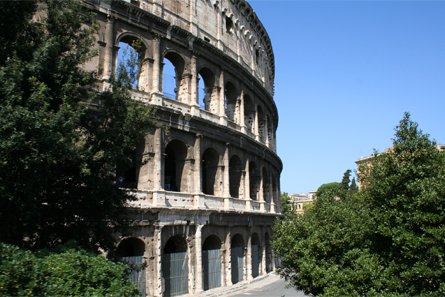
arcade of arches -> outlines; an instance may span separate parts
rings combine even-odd
[[[133,169],[139,174],[135,188],[148,194],[149,201],[155,201],[160,205],[183,207],[201,207],[222,209],[226,207],[246,211],[260,211],[270,213],[275,213],[279,211],[279,187],[279,170],[263,159],[237,146],[219,142],[215,139],[198,134],[193,134],[174,129],[169,130],[168,135],[160,128],[158,128],[146,137],[145,160],[140,167]],[[180,204],[177,200],[175,205],[169,204],[169,200],[176,200],[179,196],[191,199],[191,205]],[[222,202],[219,208],[217,201]],[[119,176],[120,181],[125,178]],[[211,206],[210,201],[215,202]]]
[[[156,36],[143,38],[133,32],[125,32],[117,36],[108,36],[114,39],[106,44],[114,45],[110,48],[106,47],[103,50],[104,59],[99,61],[103,68],[102,75],[104,80],[114,76],[120,79],[123,70],[129,76],[130,84],[137,99],[155,105],[166,106],[173,109],[187,110],[192,114],[207,118],[220,124],[228,125],[260,142],[275,151],[276,144],[276,137],[275,133],[278,120],[276,114],[276,108],[268,94],[254,89],[236,79],[237,74],[226,70],[204,58],[198,57],[187,51],[173,49],[177,47],[166,41],[162,41]],[[106,26],[114,27],[112,18]],[[109,87],[104,83],[104,90]]]
[[[126,237],[117,245],[117,256],[127,263],[133,263],[133,268],[130,277],[137,284],[142,296],[176,296],[186,294],[194,294],[224,286],[229,286],[242,281],[249,281],[272,270],[275,264],[271,254],[270,231],[269,227],[259,226],[247,229],[240,226],[234,226],[230,228],[209,224],[202,225],[195,221],[196,225],[166,225],[154,227],[154,232],[148,232],[154,236]],[[162,240],[156,242],[157,237]]]

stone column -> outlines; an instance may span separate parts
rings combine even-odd
[[[252,243],[251,245],[252,237],[251,233],[250,231],[248,235],[249,235],[247,243],[246,263],[246,271],[247,275],[245,279],[246,279],[249,281],[253,279],[252,274]]]
[[[246,133],[245,120],[245,115],[244,104],[245,106],[244,99],[244,91],[245,90],[241,89],[240,98],[240,113],[239,117],[240,117],[239,123],[241,128],[241,131],[244,133]]]
[[[261,240],[262,244],[261,245],[261,269],[260,273],[261,275],[265,275],[267,273],[266,270],[266,245],[265,236],[263,228],[261,228],[262,239]]]
[[[264,212],[263,211],[265,210],[264,205],[265,201],[264,200],[264,193],[263,189],[264,185],[264,177],[262,171],[260,173],[260,181],[258,194],[258,198],[260,205],[260,211]],[[261,169],[261,166],[260,167]]]
[[[197,225],[196,227],[195,240],[195,256],[196,260],[195,273],[195,282],[194,286],[195,290],[194,291],[195,293],[199,293],[203,291],[202,272],[202,229],[203,225]]]
[[[223,159],[222,174],[223,172],[223,188],[222,195],[224,199],[224,209],[227,209],[226,210],[230,208],[230,192],[229,171],[229,143],[226,143],[226,146]]]
[[[259,133],[259,120],[258,109],[258,105],[255,105],[255,112],[254,129],[255,138],[258,142],[260,140]]]
[[[189,29],[192,34],[196,36],[198,35],[198,27],[196,23],[197,19],[195,12],[197,8],[197,4],[196,1],[190,1],[189,3],[190,8],[189,13]]]
[[[199,102],[198,77],[197,62],[197,58],[195,54],[193,54],[191,60],[191,84],[190,89],[191,87],[190,94],[190,100],[189,104],[190,104],[192,108],[192,114],[199,114],[199,108],[200,110]]]
[[[154,139],[154,158],[155,156],[154,163],[154,190],[156,191],[163,190],[164,179],[163,172],[163,133],[162,128],[157,128],[155,132]]]
[[[165,288],[164,289],[165,282],[164,284],[164,279],[162,275],[162,239],[162,226],[156,225],[155,226],[154,235],[155,239],[154,254],[156,267],[155,286],[155,291],[157,296],[162,296]]]
[[[190,104],[190,87],[191,83],[192,75],[191,73],[183,73],[183,74],[178,81],[178,79],[176,80],[177,84],[177,89],[176,100],[177,100],[188,105]]]
[[[139,173],[137,177],[137,186],[138,190],[150,190],[153,188],[154,160],[155,155],[153,151],[150,151],[152,137],[148,135],[145,135],[144,140],[144,146],[142,158],[139,169]]]
[[[154,104],[161,105],[162,101],[161,86],[162,79],[161,78],[162,60],[160,50],[160,36],[156,34],[154,34],[152,43],[153,49],[153,68],[152,75],[153,73],[152,82],[152,100]]]
[[[223,185],[223,197],[230,197],[230,192],[229,173],[229,148],[230,144],[228,143],[226,143],[226,147],[225,149],[223,161],[224,165]]]
[[[270,213],[275,213],[275,203],[274,199],[273,184],[273,176],[272,172],[270,172],[269,179],[269,187],[270,205]]]
[[[247,158],[245,166],[245,174],[244,187],[245,199],[247,200],[246,204],[247,210],[250,210],[251,208],[250,186],[250,171],[249,166],[250,161],[249,158]]]
[[[194,191],[197,195],[202,193],[202,188],[201,183],[202,179],[201,175],[202,171],[201,168],[202,164],[201,163],[201,143],[202,135],[200,134],[196,134],[194,148],[194,156],[195,160],[194,167]]]
[[[220,85],[220,89],[219,106],[219,110],[220,122],[222,125],[226,125],[227,123],[227,119],[225,111],[225,104],[226,106],[225,98],[224,71],[221,70],[220,75],[219,83]]]
[[[225,250],[225,286],[230,286],[232,285],[232,281],[231,276],[232,278],[231,271],[231,234],[230,229],[229,229],[226,235],[225,244],[224,242]]]
[[[104,55],[103,74],[102,79],[106,81],[107,80],[111,79],[113,74],[113,68],[114,46],[114,20],[112,16],[108,15],[107,20],[105,32],[105,46]]]
[[[221,8],[221,4],[219,4],[219,7],[214,7],[216,8],[217,22],[217,26],[216,30],[217,32],[216,36],[217,42],[217,48],[221,50],[223,50],[223,45],[221,41],[221,33],[223,29],[222,18]]]
[[[274,130],[274,124],[271,118],[270,121],[270,135],[269,148],[273,150],[276,149],[273,147],[275,147]]]
[[[270,147],[269,146],[269,133],[268,118],[269,117],[265,116],[264,121],[264,127],[266,128],[264,128],[266,136],[265,138],[265,142],[266,146]]]

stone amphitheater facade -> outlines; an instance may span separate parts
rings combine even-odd
[[[141,150],[141,162],[133,174],[126,174],[121,178],[133,183],[132,190],[137,199],[129,203],[128,212],[131,222],[126,233],[117,234],[116,254],[123,259],[136,265],[131,276],[144,296],[160,296],[193,295],[209,290],[251,280],[274,270],[274,261],[270,244],[274,219],[281,213],[279,203],[281,162],[276,153],[276,130],[278,123],[278,114],[274,99],[274,56],[268,34],[250,5],[244,0],[83,0],[87,8],[95,12],[99,30],[97,38],[97,54],[86,67],[98,72],[101,89],[109,88],[107,81],[115,75],[123,45],[134,46],[137,42],[140,65],[137,83],[132,91],[133,98],[151,106],[158,125],[147,134]],[[173,91],[166,92],[168,76],[164,73],[166,62],[174,66]]]

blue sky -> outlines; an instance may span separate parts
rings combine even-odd
[[[277,133],[278,152],[285,166],[281,176],[281,190],[290,193],[300,193],[315,190],[323,183],[341,180],[344,170],[355,169],[355,160],[371,154],[374,148],[381,152],[391,145],[395,127],[406,111],[410,112],[413,120],[419,123],[420,128],[439,143],[445,143],[445,1],[311,1],[249,0],[252,6],[266,28],[272,41],[276,62],[275,99],[279,112],[279,125]]]

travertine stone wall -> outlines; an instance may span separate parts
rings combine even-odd
[[[115,76],[123,46],[137,48],[140,65],[137,82],[131,91],[133,99],[151,107],[156,124],[147,134],[137,153],[141,161],[135,170],[136,180],[131,183],[137,185],[129,190],[136,198],[128,203],[128,225],[125,231],[116,234],[116,253],[144,264],[144,270],[137,275],[139,290],[147,296],[169,296],[169,273],[163,270],[164,256],[172,247],[183,248],[187,256],[184,260],[186,294],[197,294],[205,290],[203,271],[207,264],[203,249],[207,239],[219,244],[221,272],[219,286],[232,286],[235,271],[231,268],[241,264],[232,263],[234,254],[241,257],[242,267],[239,281],[249,281],[254,278],[253,271],[258,271],[261,276],[275,267],[270,245],[273,220],[280,214],[279,198],[282,163],[276,153],[276,131],[278,124],[278,113],[274,100],[274,58],[270,40],[263,26],[249,4],[244,0],[82,0],[86,8],[95,12],[99,29],[96,46],[98,55],[86,64],[85,68],[98,74],[98,89],[110,90],[109,80]],[[166,67],[167,60],[174,66],[174,92],[167,95]],[[204,87],[204,98],[200,98],[199,80]],[[233,252],[239,245],[243,248],[240,256]],[[259,254],[254,254],[253,241],[259,246]],[[252,267],[257,256],[258,267]],[[143,246],[143,254],[139,254],[139,246]]]

